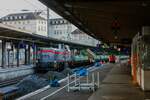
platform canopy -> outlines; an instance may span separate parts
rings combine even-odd
[[[20,41],[28,42],[38,44],[40,46],[50,46],[58,44],[64,44],[68,45],[72,47],[78,48],[82,47],[83,48],[89,48],[94,47],[96,46],[91,46],[77,43],[66,41],[58,39],[52,38],[45,36],[40,35],[33,33],[32,32],[19,29],[16,28],[11,26],[2,24],[0,22],[0,39],[2,40],[11,41],[15,42]]]
[[[127,44],[130,44],[134,35],[141,31],[141,27],[146,25],[146,26],[150,24],[150,1],[148,0],[39,0],[43,3],[56,12],[62,16],[67,19],[82,30],[83,30],[90,35],[99,39],[107,43]]]

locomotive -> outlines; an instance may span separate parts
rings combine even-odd
[[[37,60],[38,60],[36,64],[37,64],[37,70],[40,71],[62,71],[65,67],[74,68],[84,66],[90,65],[94,65],[95,62],[104,62],[104,63],[109,61],[109,53],[105,51],[105,52],[98,49],[92,48],[94,49],[85,49],[78,51],[80,50],[74,50],[70,51],[69,46],[68,47],[64,47],[59,49],[60,48],[54,48],[50,47],[46,48],[42,47],[38,48],[37,55]],[[123,55],[116,55],[116,59],[117,58],[121,60],[125,59],[129,56],[126,56],[122,54]],[[90,53],[91,51],[91,55]]]
[[[40,47],[42,48],[38,48],[37,55],[37,70],[40,71],[61,71],[66,67],[74,68],[76,67],[89,65],[93,63],[88,56],[87,52],[85,51],[87,50],[81,50],[80,52],[78,51],[70,51],[69,49],[63,48],[65,49],[51,48],[44,48]]]

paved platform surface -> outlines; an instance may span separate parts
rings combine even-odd
[[[99,89],[94,93],[90,96],[88,100],[150,100],[141,89],[137,86],[133,85],[132,80],[130,74],[130,68],[123,64],[122,63],[120,67],[120,64],[115,64],[117,65],[113,67],[106,77],[102,82]],[[146,92],[149,94],[150,94],[150,93]]]

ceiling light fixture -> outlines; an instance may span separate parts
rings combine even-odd
[[[142,5],[144,7],[148,6],[147,5],[147,3],[143,2]]]
[[[72,7],[72,5],[65,3],[64,6],[70,8]]]
[[[116,36],[113,38],[118,39],[118,37]]]
[[[77,23],[80,25],[82,25],[82,23],[80,22]]]
[[[64,13],[69,16],[72,15],[67,11],[64,12]]]

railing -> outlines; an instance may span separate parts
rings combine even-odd
[[[77,76],[77,74],[76,73],[72,75],[70,75],[68,74],[67,80],[67,84],[64,86],[55,91],[47,96],[44,97],[39,100],[45,100],[50,97],[58,93],[62,90],[66,88],[67,86],[67,91],[70,92],[70,90],[78,89],[79,90],[83,90],[88,89],[88,90],[92,89],[94,92],[97,84],[97,86],[99,89],[100,81],[100,75],[98,71],[97,73],[97,83],[96,85],[95,82],[95,73],[92,73],[92,81],[93,82],[89,83],[89,74],[85,76]],[[84,77],[87,77],[86,84],[85,83],[81,83],[80,79]],[[89,68],[89,70],[88,68],[89,72],[91,72],[97,69],[96,67],[93,69]],[[74,82],[74,86],[72,87],[69,85],[73,84]],[[71,79],[74,78],[74,80],[72,81],[69,80]],[[78,86],[77,84],[78,81]]]
[[[95,73],[90,74],[92,75],[92,79],[91,83],[89,80],[89,76],[90,76],[88,72],[87,73],[86,77],[85,75],[86,79],[86,82],[83,82],[80,80],[82,77],[76,74],[75,75],[73,83],[74,81],[74,85],[73,86],[69,86],[71,85],[70,80],[70,76],[68,73],[68,81],[67,85],[68,83],[67,89],[69,93],[71,89],[72,90],[80,90],[78,91],[85,90],[89,90],[87,91],[93,90],[93,93],[97,87],[98,88],[99,88],[100,80],[99,81],[100,76],[98,75],[100,75],[98,71],[96,75],[95,74]],[[97,82],[95,82],[95,75],[97,79]]]

